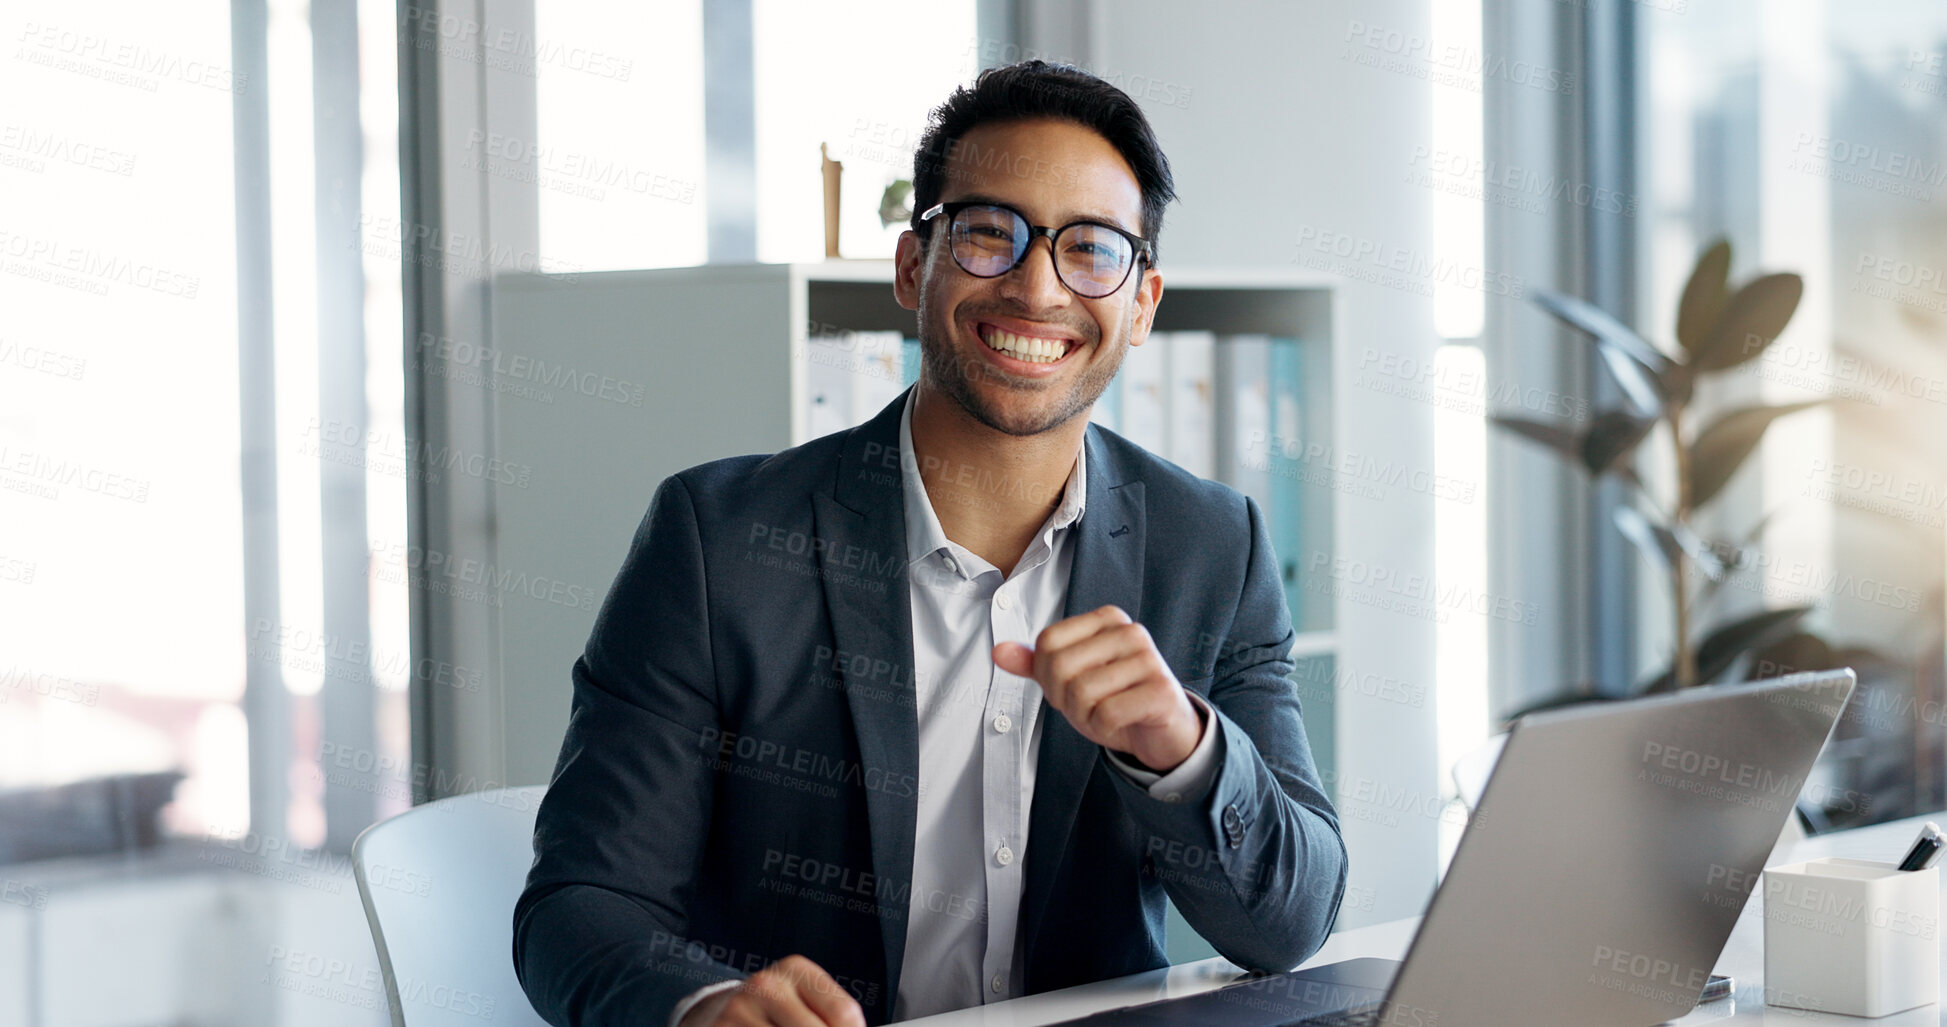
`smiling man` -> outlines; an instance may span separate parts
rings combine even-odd
[[[923,357],[919,382],[868,423],[771,456],[720,460],[662,482],[575,670],[572,719],[535,834],[535,864],[515,913],[517,971],[536,1008],[554,1024],[858,1026],[920,1016],[1164,966],[1164,895],[1221,954],[1251,970],[1288,970],[1323,943],[1342,898],[1347,865],[1335,815],[1314,768],[1290,681],[1292,630],[1260,510],[1232,489],[1196,478],[1088,421],[1130,347],[1144,343],[1164,291],[1155,249],[1172,175],[1145,117],[1125,93],[1080,70],[1036,61],[988,71],[938,109],[915,157],[917,215],[898,245],[894,294],[917,314]]]

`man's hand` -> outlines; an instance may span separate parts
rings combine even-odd
[[[1129,755],[1148,769],[1167,774],[1194,752],[1204,727],[1188,695],[1163,660],[1146,629],[1117,607],[1109,605],[1050,625],[1037,636],[1035,649],[1007,641],[994,646],[993,659],[1000,669],[1038,681],[1049,705],[1060,711],[1082,736],[1111,750]]]
[[[866,1021],[859,1003],[841,988],[819,965],[802,955],[791,955],[750,976],[738,987],[710,997],[688,1011],[679,1027],[865,1027]]]

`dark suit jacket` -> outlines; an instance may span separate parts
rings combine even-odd
[[[662,481],[575,668],[571,722],[535,829],[535,862],[515,911],[515,968],[535,1008],[553,1024],[660,1026],[680,997],[710,982],[745,976],[793,952],[813,958],[861,1003],[871,1024],[889,1020],[901,978],[916,823],[918,752],[899,435],[903,396],[867,423],[769,457],[745,456],[700,465]],[[1345,846],[1310,754],[1289,672],[1293,632],[1261,512],[1233,489],[1196,478],[1093,424],[1086,433],[1087,499],[1076,538],[1065,616],[1116,603],[1146,627],[1180,682],[1212,703],[1226,758],[1202,803],[1164,804],[1117,770],[1057,712],[1044,708],[1018,936],[1026,954],[1023,990],[1030,994],[1164,966],[1164,892],[1220,954],[1249,969],[1289,970],[1324,942],[1346,881]]]

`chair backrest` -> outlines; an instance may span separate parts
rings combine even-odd
[[[512,965],[512,914],[532,861],[532,832],[545,786],[489,790],[435,801],[370,827],[357,838],[352,849],[355,878],[375,942],[394,1027],[478,1027],[482,1022],[519,1027],[546,1027],[521,990]]]

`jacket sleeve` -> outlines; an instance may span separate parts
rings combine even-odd
[[[1167,803],[1124,774],[1111,775],[1143,837],[1146,859],[1185,919],[1227,959],[1249,970],[1282,972],[1293,968],[1323,945],[1337,916],[1347,880],[1347,858],[1336,814],[1312,758],[1291,673],[1290,652],[1295,639],[1276,562],[1257,505],[1246,498],[1251,550],[1231,627],[1219,641],[1209,695],[1213,719],[1206,729],[1223,731],[1221,760],[1214,783],[1196,802]]]
[[[537,815],[534,864],[514,912],[513,963],[535,1011],[555,1025],[663,1024],[678,1001],[705,985],[745,976],[722,960],[735,957],[687,938],[689,905],[710,825],[715,773],[702,738],[718,724],[701,542],[694,505],[683,481],[673,476],[661,483],[573,672],[572,713],[551,783]]]

